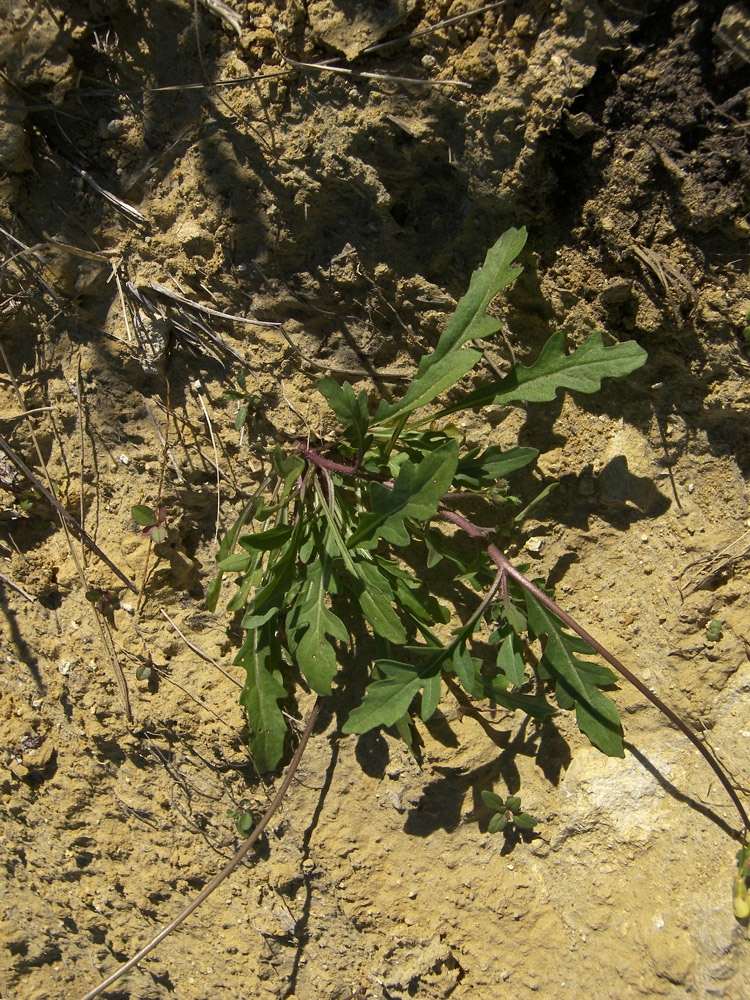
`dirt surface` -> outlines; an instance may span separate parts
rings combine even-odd
[[[478,0],[233,2],[238,27],[188,0],[1,3],[0,203],[3,261],[0,277],[0,433],[43,483],[45,464],[61,502],[137,589],[140,596],[61,526],[9,459],[0,461],[2,849],[1,995],[26,1000],[81,996],[132,955],[202,887],[240,843],[229,811],[266,804],[274,779],[257,780],[245,747],[233,656],[240,637],[230,613],[205,611],[217,541],[262,477],[259,448],[333,427],[312,380],[325,370],[354,372],[386,394],[401,390],[490,245],[510,225],[529,227],[523,274],[499,303],[506,334],[488,353],[498,368],[534,356],[556,327],[575,345],[596,328],[613,340],[635,339],[650,353],[646,367],[597,394],[466,419],[470,440],[542,448],[535,471],[512,484],[527,497],[555,478],[561,484],[544,511],[515,541],[510,553],[552,579],[559,600],[700,730],[745,790],[750,772],[748,521],[750,406],[748,236],[750,6],[721,0],[516,0],[386,49],[366,50],[480,6]],[[750,976],[748,928],[733,918],[730,893],[738,818],[698,754],[625,684],[615,694],[629,741],[624,760],[602,758],[563,713],[541,727],[514,716],[495,724],[462,714],[447,691],[436,723],[425,729],[422,769],[390,732],[337,739],[338,716],[326,707],[280,818],[254,856],[173,936],[106,995],[115,998],[526,998],[746,997]],[[518,842],[488,833],[484,789],[515,794],[540,821],[536,836]],[[227,398],[239,357],[263,403],[240,438]],[[153,550],[129,514],[132,505],[164,503],[169,536]],[[334,61],[349,75],[285,63]],[[313,703],[304,695],[287,710],[303,719]],[[725,623],[718,642],[705,636],[713,618]],[[219,317],[217,312],[265,321],[260,327]],[[153,662],[150,681],[135,671]]]

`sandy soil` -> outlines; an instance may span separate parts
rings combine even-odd
[[[342,0],[235,0],[238,28],[190,0],[0,3],[0,213],[2,217],[0,433],[42,481],[45,465],[61,502],[130,581],[141,596],[63,529],[10,461],[0,461],[2,849],[0,989],[18,1000],[81,997],[167,923],[232,854],[240,841],[229,811],[265,804],[276,779],[252,771],[231,661],[240,636],[230,614],[205,610],[219,529],[226,528],[260,476],[259,448],[329,426],[313,381],[322,371],[353,371],[387,395],[434,341],[488,246],[511,224],[529,227],[524,273],[499,304],[507,337],[489,352],[498,367],[533,356],[556,327],[575,345],[594,329],[639,342],[650,354],[646,367],[598,394],[466,420],[475,441],[541,447],[535,471],[513,484],[527,495],[555,478],[561,487],[509,551],[555,582],[558,598],[700,731],[746,791],[750,768],[748,539],[750,447],[748,220],[750,9],[716,0],[512,0],[467,20],[373,53],[364,50],[480,6],[479,0],[401,0],[371,5]],[[340,739],[335,699],[325,710],[279,820],[254,856],[173,936],[107,995],[113,998],[527,998],[745,997],[750,976],[748,928],[733,918],[730,893],[738,819],[698,754],[626,685],[615,693],[629,739],[625,760],[602,758],[563,713],[541,727],[512,716],[495,727],[461,713],[447,692],[437,722],[425,728],[422,769],[390,732]],[[481,789],[515,793],[541,821],[536,838],[518,842],[489,834]],[[263,403],[242,436],[234,429],[235,404],[224,398],[240,358]],[[164,502],[169,536],[152,554],[129,509]],[[382,80],[290,66],[283,58],[411,79]],[[114,594],[108,621],[85,598],[92,590]],[[305,694],[288,711],[303,719],[312,702]],[[281,325],[250,326],[204,309]],[[720,641],[706,639],[711,619],[725,622]],[[135,676],[145,660],[156,665],[148,681]]]

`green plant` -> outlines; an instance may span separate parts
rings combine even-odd
[[[136,678],[140,681],[149,681],[152,677],[156,666],[154,662],[152,654],[144,647],[144,652],[138,655],[139,666],[136,669]]]
[[[114,611],[121,607],[119,598],[114,592],[107,590],[92,589],[86,592],[86,599],[107,621],[111,628],[115,628]]]
[[[283,757],[287,730],[280,705],[300,681],[318,694],[275,796],[251,832],[246,805],[230,812],[246,842],[188,905],[133,957],[83,998],[92,1000],[125,974],[174,930],[234,871],[270,822],[289,788],[319,714],[322,698],[331,695],[346,648],[357,665],[345,684],[365,693],[342,727],[345,733],[362,733],[378,726],[394,726],[413,748],[413,716],[428,720],[437,709],[443,680],[455,692],[457,680],[470,698],[540,718],[574,708],[579,728],[606,754],[623,756],[622,730],[616,707],[602,691],[616,680],[613,671],[587,658],[595,652],[655,705],[693,744],[717,775],[741,818],[744,833],[734,888],[735,914],[746,917],[750,822],[733,784],[710,750],[664,702],[504,555],[499,544],[548,495],[548,486],[523,509],[500,480],[536,459],[534,448],[467,447],[462,433],[446,419],[456,412],[507,403],[552,401],[559,389],[593,393],[605,377],[625,376],[645,363],[646,353],[634,342],[605,347],[600,333],[591,335],[572,355],[565,352],[562,333],[553,334],[532,366],[515,364],[505,377],[467,392],[456,386],[483,358],[481,341],[497,332],[501,324],[486,312],[493,298],[521,272],[513,263],[527,239],[525,230],[510,230],[492,247],[433,352],[422,359],[415,377],[400,400],[371,402],[366,392],[324,377],[316,384],[343,428],[334,444],[325,448],[302,440],[269,453],[273,468],[219,546],[217,576],[206,597],[210,610],[216,609],[225,573],[235,576],[236,588],[227,608],[240,615],[245,638],[234,661],[247,672],[240,698],[250,725],[250,746],[258,771],[274,769]],[[521,809],[521,798],[484,791],[484,802],[496,811],[490,829],[531,829],[537,821]],[[458,509],[466,502],[483,507],[490,524],[481,527]],[[483,594],[474,610],[459,615],[467,600],[465,584]],[[498,647],[488,664],[486,647]],[[375,650],[374,663],[366,654],[370,644]],[[537,642],[542,654],[527,655]],[[451,398],[433,408],[444,392]],[[546,699],[552,690],[557,708]]]
[[[526,241],[524,230],[510,230],[491,249],[432,354],[423,357],[416,376],[401,399],[372,405],[367,393],[324,376],[316,384],[343,428],[328,454],[304,441],[272,454],[275,475],[266,496],[255,498],[223,541],[218,562],[220,575],[208,598],[215,608],[222,573],[235,573],[238,588],[227,607],[241,613],[246,636],[235,662],[247,670],[241,700],[250,721],[250,745],[259,771],[275,768],[283,755],[286,727],[279,703],[289,696],[279,666],[294,666],[316,694],[329,695],[338,672],[337,644],[347,644],[353,633],[361,650],[362,624],[367,622],[376,652],[372,671],[361,670],[356,683],[366,683],[365,697],[343,725],[344,733],[362,733],[379,725],[392,726],[411,744],[411,716],[416,710],[425,722],[435,713],[441,694],[441,677],[455,675],[469,696],[542,718],[555,711],[541,692],[534,692],[523,652],[536,639],[544,643],[538,679],[553,686],[559,708],[575,709],[579,726],[604,753],[623,755],[618,711],[601,689],[615,682],[613,671],[582,658],[594,650],[578,636],[570,635],[547,605],[543,591],[514,576],[494,540],[519,525],[549,490],[521,510],[498,481],[533,461],[539,453],[531,448],[466,447],[461,432],[446,419],[460,411],[516,402],[551,401],[559,388],[595,392],[604,377],[626,375],[644,363],[647,354],[633,342],[606,347],[600,334],[593,334],[574,353],[566,355],[562,333],[553,334],[532,366],[515,364],[506,377],[464,393],[454,388],[483,358],[481,342],[498,331],[500,323],[486,312],[493,298],[521,272],[511,265]],[[458,579],[485,593],[477,607],[461,624],[454,595],[431,594],[424,581],[446,575],[430,572],[442,561]],[[485,500],[492,525],[482,528],[457,509],[470,499]],[[500,647],[491,667],[474,652],[482,630]],[[437,409],[424,410],[446,392],[454,394]],[[456,530],[483,545],[460,544]]]
[[[482,791],[482,799],[488,807],[496,811],[487,827],[490,833],[501,832],[509,826],[514,826],[520,830],[531,830],[539,822],[536,818],[521,810],[521,799],[517,796],[509,796],[504,800],[496,794],[488,791]]]
[[[237,809],[227,811],[227,815],[234,820],[237,831],[244,838],[249,837],[251,832],[257,821],[257,818],[251,809],[249,800],[242,798]]]
[[[719,642],[723,635],[723,628],[724,624],[722,620],[715,619],[709,623],[706,629],[706,639],[710,642]]]
[[[440,701],[443,678],[451,687],[457,680],[470,697],[541,719],[558,710],[575,710],[578,726],[604,754],[624,756],[622,730],[616,707],[603,691],[615,682],[614,671],[588,658],[595,652],[650,700],[697,748],[720,779],[748,830],[748,817],[725,770],[681,718],[505,556],[499,544],[549,492],[549,486],[522,510],[498,481],[533,461],[538,453],[530,448],[467,447],[461,432],[446,419],[455,413],[511,403],[552,401],[560,388],[587,393],[599,390],[603,378],[627,375],[645,363],[646,353],[633,341],[606,347],[600,333],[591,334],[573,353],[566,355],[562,333],[553,333],[532,365],[514,364],[507,376],[464,392],[457,384],[483,360],[482,341],[499,331],[500,322],[486,311],[495,296],[521,273],[513,263],[526,242],[525,230],[510,230],[491,248],[432,353],[422,358],[413,381],[400,399],[371,401],[366,392],[324,376],[316,384],[342,427],[334,445],[324,448],[304,440],[272,452],[273,471],[222,542],[218,556],[219,573],[207,596],[210,609],[216,608],[223,574],[235,574],[237,589],[227,607],[240,614],[245,638],[234,662],[247,672],[240,700],[248,715],[251,751],[259,772],[275,768],[283,756],[287,729],[280,705],[290,694],[287,684],[298,676],[321,697],[331,695],[344,646],[353,646],[358,667],[349,683],[365,694],[343,724],[343,733],[362,733],[379,726],[394,726],[411,747],[414,716],[429,721]],[[475,507],[484,501],[486,525],[481,526],[459,510],[467,501]],[[484,594],[474,610],[465,612],[464,582]],[[431,591],[427,585],[453,575],[453,585],[447,592]],[[365,622],[375,651],[372,666],[366,657]],[[483,638],[500,647],[489,664]],[[535,642],[542,648],[539,658],[527,654]],[[450,571],[432,572],[440,562]],[[551,690],[558,708],[546,700]]]
[[[226,398],[240,403],[235,419],[235,427],[238,431],[245,425],[248,415],[257,411],[262,402],[261,398],[258,394],[250,392],[247,388],[246,381],[246,374],[242,371],[238,371],[236,378],[240,390],[226,390],[223,394]]]
[[[166,510],[165,506],[160,506],[156,512],[150,507],[143,505],[134,505],[131,509],[131,514],[136,523],[142,526],[142,533],[150,538],[153,543],[160,543],[166,539],[168,532],[166,525]]]

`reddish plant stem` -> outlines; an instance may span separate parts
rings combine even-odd
[[[518,583],[551,611],[558,618],[585,641],[622,676],[632,685],[680,730],[698,750],[712,769],[725,789],[740,816],[744,827],[743,836],[750,827],[750,820],[730,780],[719,762],[684,721],[636,675],[623,664],[607,649],[552,599],[514,567],[510,561],[491,543],[487,549],[488,555],[495,565]]]
[[[487,545],[487,554],[496,567],[514,580],[543,604],[561,621],[588,643],[593,649],[679,729],[698,750],[717,776],[738,812],[743,824],[743,840],[750,826],[750,820],[729,778],[718,761],[705,745],[675,711],[650,690],[644,682],[623,664],[605,647],[552,599],[520,572],[494,544]],[[447,509],[442,504],[438,511],[444,519],[456,525],[472,537],[486,539],[490,531],[480,527],[461,515]]]
[[[349,476],[358,476],[369,478],[366,474],[354,467],[348,466],[325,458],[303,444],[299,445],[299,454],[304,458],[319,468],[327,471]]]
[[[394,479],[382,480],[377,476],[367,472],[356,466],[350,466],[327,459],[302,443],[297,451],[301,456],[320,469],[327,472],[374,481],[388,488],[393,488]]]

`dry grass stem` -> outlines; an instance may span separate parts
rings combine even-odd
[[[334,73],[356,79],[362,79],[377,82],[389,82],[429,87],[458,87],[471,90],[471,84],[465,81],[453,79],[441,80],[424,79],[357,70],[328,64],[328,62],[312,63],[303,62],[292,59],[280,51],[281,58],[289,65],[297,70]]]
[[[180,294],[155,281],[150,281],[150,288],[154,291],[183,305],[212,317],[251,326],[270,327],[280,327],[282,323],[240,316],[219,311],[191,300]]]
[[[683,599],[710,582],[720,573],[749,554],[750,554],[750,529],[717,553],[711,554],[691,562],[685,567],[680,575],[680,580],[688,570],[699,565],[706,564],[709,568],[679,591]]]
[[[186,645],[202,659],[212,665],[233,684],[241,689],[243,685],[223,668],[218,662],[196,646],[189,640],[163,608],[160,608],[160,612],[178,634],[182,638]]]
[[[508,0],[498,0],[475,10],[468,11],[448,18],[426,28],[418,30],[391,40],[367,47],[359,55],[365,55],[384,50],[436,32],[446,27],[451,26],[467,19],[474,17],[505,5]]]
[[[202,392],[198,391],[197,395],[206,420],[211,441],[213,448],[215,460],[217,499],[217,511],[216,515],[214,541],[217,541],[219,532],[221,504],[221,476],[218,451],[210,417],[203,398]]]
[[[217,16],[240,37],[242,36],[242,15],[237,12],[228,4],[221,0],[201,0],[201,3],[209,10]]]
[[[82,562],[79,558],[72,540],[70,529],[74,527],[81,542],[85,542],[99,554],[100,550],[83,528],[66,512],[53,495],[53,484],[41,451],[32,421],[29,427],[37,457],[46,477],[49,489],[43,485],[15,454],[5,440],[0,437],[0,447],[5,453],[55,507],[66,538],[68,548],[76,569],[83,592],[87,594],[89,590]],[[96,621],[102,644],[109,658],[128,723],[133,721],[132,711],[127,683],[115,650],[108,624],[92,606],[92,612]],[[0,352],[20,407],[24,406],[23,398],[4,349],[0,343]],[[111,567],[127,581],[126,577],[111,563]],[[104,560],[110,564],[105,555]]]
[[[39,605],[39,603],[37,599],[26,591],[19,585],[15,583],[2,573],[0,573],[0,581],[18,593],[31,603]]]
[[[141,396],[147,416],[154,429],[161,446],[162,450],[166,454],[174,469],[178,482],[184,483],[185,481],[174,457],[173,453],[160,429],[158,424],[150,409],[145,397]]]
[[[98,184],[90,174],[67,159],[60,158],[69,166],[87,183],[99,194],[108,201],[125,216],[131,220],[143,225],[147,225],[149,220],[137,209]]]

